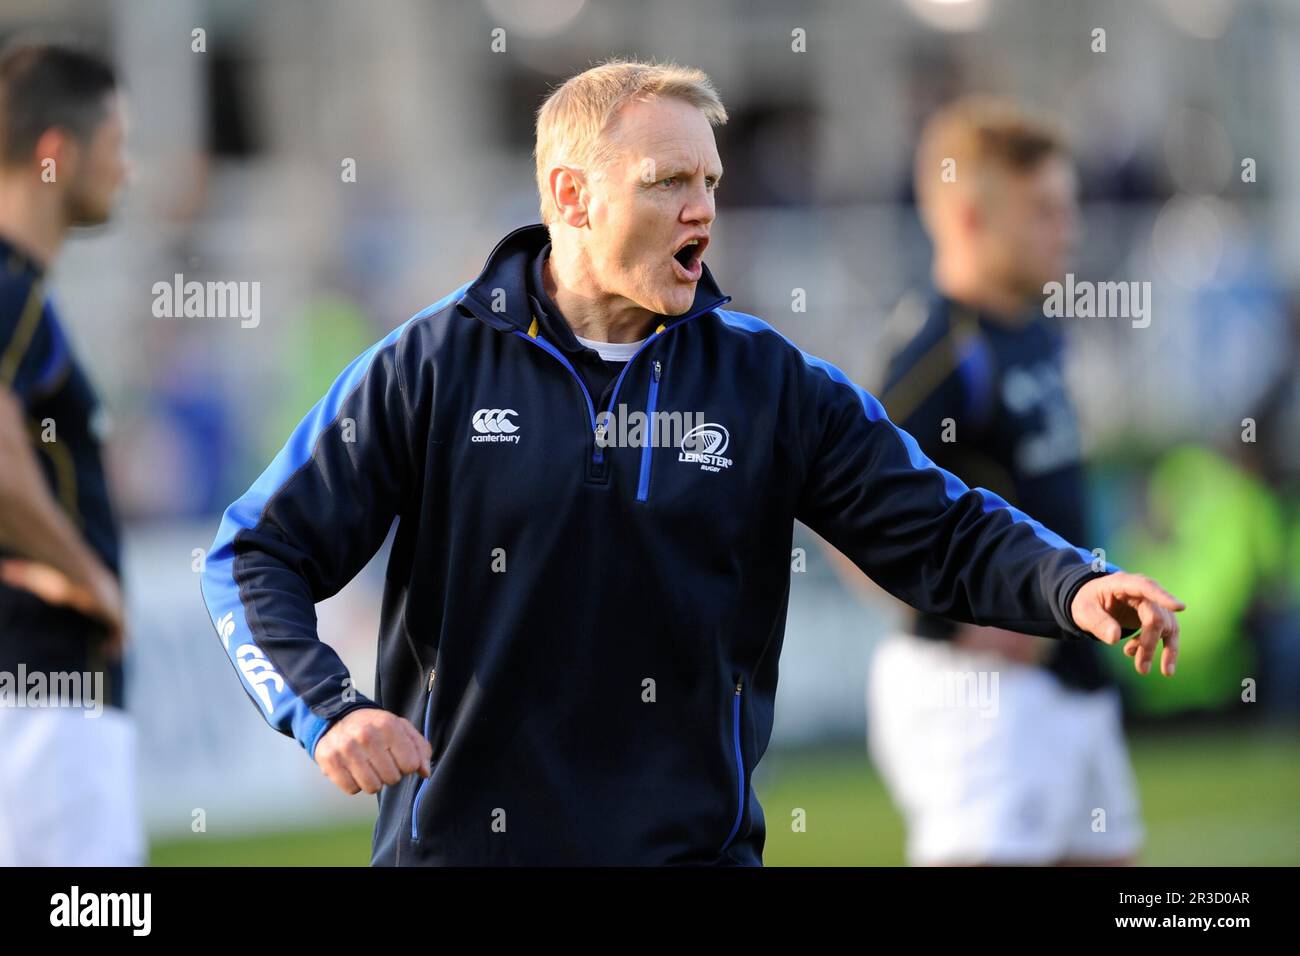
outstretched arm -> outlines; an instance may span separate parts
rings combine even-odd
[[[879,402],[828,363],[802,354],[799,372],[806,454],[806,480],[797,516],[843,553],[885,590],[916,608],[966,622],[1068,640],[1096,638],[1112,644],[1127,630],[1142,627],[1143,634],[1125,650],[1148,664],[1157,642],[1163,640],[1169,667],[1177,655],[1177,625],[1171,613],[1183,606],[1148,580],[1099,561],[987,490],[970,488],[926,457],[913,438],[890,421]]]

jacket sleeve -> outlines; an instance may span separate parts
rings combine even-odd
[[[851,381],[835,366],[801,352],[793,376],[799,390],[806,471],[796,516],[843,553],[884,589],[919,610],[966,622],[1066,640],[1087,640],[1093,636],[1074,625],[1069,607],[1078,588],[1089,579],[1119,570],[1068,542],[988,490],[970,487],[926,457],[912,436],[892,423],[878,400]]]
[[[330,724],[355,709],[378,706],[357,692],[339,655],[317,637],[315,604],[337,593],[376,553],[415,482],[417,417],[405,384],[408,370],[401,359],[407,322],[353,361],[295,429],[283,448],[249,490],[226,510],[202,573],[202,591],[211,619],[248,696],[277,731],[297,739],[313,758],[316,744]]]

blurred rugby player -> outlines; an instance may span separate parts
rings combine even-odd
[[[1087,496],[1075,411],[1065,385],[1060,329],[1043,315],[1044,284],[1063,280],[1076,235],[1076,178],[1064,139],[1051,124],[1004,100],[970,96],[937,112],[924,129],[914,163],[919,209],[934,246],[934,289],[924,321],[890,361],[881,402],[935,463],[1034,515],[1073,543],[1088,542]],[[1094,642],[1051,642],[1009,629],[956,622],[923,610],[914,615],[908,632],[888,639],[874,659],[868,690],[869,738],[873,757],[907,822],[909,859],[916,864],[1116,864],[1134,861],[1143,840],[1138,797],[1122,732],[1119,695]],[[964,677],[994,674],[998,676],[996,708],[981,714],[942,693]]]
[[[71,226],[105,223],[126,176],[124,107],[112,67],[96,55],[68,46],[22,43],[0,53],[0,681],[7,685],[0,701],[0,865],[137,865],[144,862],[144,843],[137,810],[134,729],[125,713],[122,661],[124,619],[119,577],[118,533],[101,460],[102,407],[48,295],[47,275]]]

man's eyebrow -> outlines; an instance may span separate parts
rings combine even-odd
[[[674,163],[675,164],[665,164],[661,169],[660,178],[664,178],[668,176],[676,176],[688,174],[694,174],[694,168]],[[712,177],[715,181],[721,180],[724,171],[719,167],[717,173],[715,174],[705,170],[703,174],[706,178]],[[665,168],[668,172],[662,172]]]
[[[666,178],[671,178],[688,174],[693,174],[695,168],[693,164],[684,163],[679,160],[654,163],[655,182],[661,181]],[[706,171],[704,175],[718,181],[722,180],[723,170],[719,166],[716,175]]]

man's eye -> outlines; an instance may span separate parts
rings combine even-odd
[[[677,177],[669,177],[664,179],[659,180],[658,183],[661,186],[665,184],[674,185],[677,181]]]
[[[706,184],[707,188],[711,191],[717,189],[719,185],[718,180],[711,178],[706,178]]]

